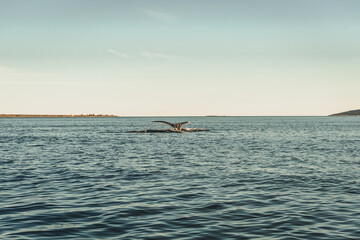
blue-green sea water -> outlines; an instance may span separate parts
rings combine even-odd
[[[0,239],[237,239],[360,239],[360,117],[175,117],[171,118],[0,118]],[[208,128],[211,132],[173,133],[124,133],[130,130],[148,129],[152,120],[164,120],[173,122],[192,121],[189,127]]]

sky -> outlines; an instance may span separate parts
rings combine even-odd
[[[360,1],[354,0],[143,0],[0,0],[0,113],[45,114],[114,114],[122,116],[191,116],[214,115],[254,116],[302,116],[325,115],[360,108]]]

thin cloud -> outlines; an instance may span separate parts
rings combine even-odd
[[[180,57],[173,55],[168,54],[153,52],[147,51],[144,51],[140,52],[140,55],[147,58],[154,58],[167,59],[174,60],[172,59],[177,59]]]
[[[4,65],[0,65],[0,82],[2,83],[4,82],[6,78],[11,77],[9,78],[18,77],[38,77],[49,76],[49,75],[42,73],[38,72],[34,72],[22,69],[9,67]]]
[[[0,73],[7,74],[15,73],[16,71],[16,69],[7,67],[7,66],[0,65]]]
[[[52,85],[59,86],[67,86],[80,85],[83,83],[77,82],[73,82],[75,81],[70,82],[58,81],[36,80],[38,81],[30,80],[6,80],[4,81],[0,81],[1,84],[12,85],[45,85],[54,86]]]
[[[129,58],[129,55],[125,53],[122,53],[113,49],[109,48],[108,50],[107,48],[107,52],[119,57],[125,58]]]
[[[39,75],[34,73],[33,73],[21,70],[21,69],[14,68],[3,65],[0,65],[0,76],[28,76]]]
[[[146,9],[142,11],[148,16],[155,19],[171,23],[172,22],[176,21],[176,17],[174,15],[167,13],[153,10],[149,9]]]
[[[128,58],[134,59],[139,58],[158,59],[162,59],[173,60],[181,58],[178,56],[165,53],[154,52],[150,51],[143,51],[136,53],[131,54],[119,52],[119,51],[110,48],[106,50],[108,51],[107,52],[111,54],[122,58],[125,58],[130,59]]]

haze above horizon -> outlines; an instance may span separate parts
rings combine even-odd
[[[0,102],[0,114],[80,114],[84,113],[103,114],[114,114],[122,116],[195,116],[208,115],[247,116],[326,115],[359,108],[360,68],[360,1],[352,0],[242,0],[200,0],[196,1],[134,0],[52,0],[0,0]]]

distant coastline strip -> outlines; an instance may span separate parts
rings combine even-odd
[[[0,118],[55,118],[74,117],[120,117],[116,115],[98,114],[83,114],[77,115],[73,114],[69,115],[56,115],[38,114],[0,114]]]
[[[333,114],[329,116],[360,116],[360,109],[356,110],[352,110],[344,112]]]

